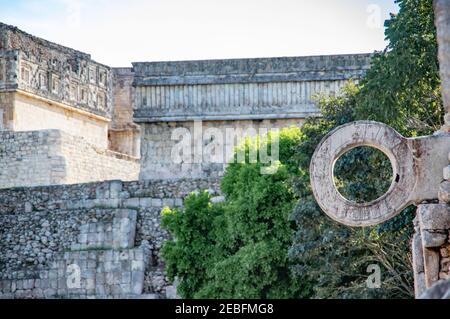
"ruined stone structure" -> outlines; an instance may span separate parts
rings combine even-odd
[[[64,47],[30,35],[8,25],[0,24],[0,134],[1,138],[0,151],[0,187],[27,186],[84,182],[120,178],[126,180],[137,179],[139,168],[137,161],[139,149],[139,140],[135,136],[138,130],[132,122],[131,109],[127,113],[124,108],[133,106],[128,101],[126,89],[118,90],[113,96],[113,88],[126,85],[128,74],[93,61],[88,54]],[[33,133],[23,134],[24,130]],[[117,101],[117,108],[113,102]]]
[[[230,156],[230,148],[252,128],[259,132],[260,128],[270,129],[295,125],[301,125],[305,117],[317,115],[319,111],[312,100],[316,93],[337,93],[348,79],[359,80],[369,66],[370,54],[353,55],[250,59],[195,61],[142,63],[133,63],[136,91],[134,121],[140,124],[142,129],[142,157],[140,179],[220,176]],[[172,136],[175,128],[188,132],[194,150],[199,150],[186,161],[175,163],[171,150],[180,141],[180,136]],[[220,143],[222,158],[213,158],[203,152],[210,144],[214,144],[217,139],[224,142]]]
[[[0,298],[176,298],[176,288],[166,277],[160,254],[161,245],[168,235],[160,226],[160,211],[163,206],[180,207],[186,194],[198,190],[208,190],[220,200],[219,179],[227,159],[213,162],[200,151],[200,158],[177,163],[172,161],[172,150],[182,137],[173,134],[176,127],[191,136],[193,149],[207,149],[232,127],[234,133],[224,146],[234,146],[247,132],[246,128],[269,129],[301,124],[306,116],[316,116],[319,112],[313,101],[315,93],[336,93],[349,78],[358,81],[369,67],[370,54],[331,56],[171,62],[134,63],[132,68],[112,68],[93,61],[88,54],[64,47],[30,35],[8,25],[0,24]]]
[[[203,180],[188,179],[172,181],[138,181],[128,182],[114,181],[95,183],[0,190],[0,298],[174,298],[175,294],[173,285],[168,282],[164,270],[164,265],[160,257],[160,248],[168,234],[160,228],[160,212],[163,206],[174,207],[181,206],[183,197],[198,189],[208,190],[213,194],[219,194],[219,181],[215,179]]]
[[[413,242],[413,249],[416,295],[425,298],[450,298],[450,190],[448,184],[450,180],[450,167],[447,162],[443,169],[443,178],[439,190],[439,204],[420,205],[415,223],[416,231]],[[438,53],[440,68],[440,75],[442,83],[442,95],[445,112],[445,123],[442,130],[449,140],[450,124],[450,0],[434,0],[435,21],[439,49]],[[445,149],[437,150],[447,155],[450,161],[450,153]]]
[[[414,224],[416,230],[412,243],[414,276],[416,297],[431,298],[450,298],[450,165],[450,49],[450,0],[435,0],[434,4],[439,50],[439,59],[444,107],[446,111],[444,127],[432,136],[406,139],[384,124],[373,122],[355,122],[339,127],[326,136],[318,146],[311,162],[311,182],[315,197],[323,210],[332,218],[344,224],[352,226],[365,226],[378,224],[395,216],[404,208],[412,203],[418,205],[417,214]],[[390,188],[383,196],[369,203],[356,203],[348,201],[336,189],[333,179],[333,167],[336,159],[353,148],[364,145],[374,147],[385,153],[390,160],[393,168],[393,180]],[[431,203],[438,200],[440,203]]]

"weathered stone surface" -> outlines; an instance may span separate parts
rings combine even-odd
[[[135,89],[132,85],[134,77],[134,73],[131,68],[113,68],[113,99],[112,122],[108,130],[109,145],[110,149],[116,152],[127,154],[136,157],[140,157],[140,127],[133,122],[133,111],[135,107]]]
[[[44,97],[54,101],[60,102],[93,114],[110,117],[111,113],[112,85],[110,68],[92,60],[89,54],[77,51],[28,34],[14,27],[0,23],[0,51],[4,54],[17,54],[16,63],[11,64],[7,71],[7,79],[17,78],[2,85],[7,89],[18,89]]]
[[[443,176],[445,180],[450,180],[450,165],[446,166],[443,170]]]
[[[450,299],[450,280],[445,280],[447,281],[440,281],[434,284],[431,288],[424,292],[424,294],[419,298],[422,299]]]
[[[423,252],[424,265],[425,279],[426,287],[429,288],[436,282],[439,280],[440,258],[439,254],[436,250],[426,249],[424,247]]]
[[[439,185],[442,179],[442,167],[448,164],[447,155],[450,150],[450,139],[447,134],[436,135],[418,138],[404,138],[393,129],[381,123],[366,121],[359,121],[341,126],[332,131],[321,141],[312,158],[310,172],[312,189],[317,200],[322,209],[332,218],[342,223],[352,226],[365,226],[378,224],[395,216],[404,208],[413,203],[418,203],[428,199],[434,199],[438,197]],[[385,195],[369,203],[358,204],[349,201],[341,196],[335,187],[333,173],[333,164],[341,155],[358,146],[370,146],[378,149],[385,153],[390,160],[393,170],[393,180],[392,185]]]
[[[413,271],[414,273],[414,284],[415,296],[418,297],[426,290],[426,285],[425,281],[424,268],[423,252],[422,241],[420,234],[416,232],[413,237],[412,244]]]
[[[370,54],[355,55],[270,58],[167,62],[133,63],[135,74],[134,83],[136,87],[137,103],[134,115],[135,121],[142,122],[189,120],[238,120],[290,118],[303,118],[305,114],[317,112],[311,98],[314,92],[335,92],[349,79],[359,79],[369,67]]]
[[[137,160],[128,156],[97,148],[80,137],[76,137],[59,130],[39,130],[41,131],[18,132],[0,132],[0,188],[77,183],[99,181],[112,179],[137,180],[139,172],[139,164]]]
[[[425,205],[419,205],[417,213],[419,217],[420,227],[423,230],[445,230],[450,229],[450,207],[446,204],[429,204]]]
[[[166,287],[172,286],[164,271],[164,265],[160,256],[160,250],[168,235],[161,227],[160,214],[162,203],[174,205],[184,197],[193,191],[206,188],[215,196],[219,195],[219,180],[197,180],[122,182],[116,180],[111,182],[71,185],[8,189],[0,190],[0,246],[0,298],[144,298],[143,294],[148,297],[162,298],[172,293],[166,294]],[[75,269],[66,267],[74,264],[79,267],[82,275],[80,288],[67,287],[68,280]],[[133,209],[125,208],[128,199],[137,199],[137,205]],[[115,202],[112,208],[105,208],[109,201]],[[120,197],[125,191],[130,198]]]
[[[450,203],[450,181],[445,181],[441,183],[439,189],[439,200],[442,202],[446,203]]]
[[[442,84],[442,96],[446,113],[450,113],[450,30],[450,3],[446,0],[434,0],[435,22],[437,32],[438,50],[440,76]]]
[[[448,235],[446,231],[444,232],[431,231],[427,230],[422,230],[422,239],[423,247],[428,248],[436,248],[441,246],[445,244],[447,240]]]

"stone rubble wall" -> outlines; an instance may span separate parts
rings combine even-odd
[[[133,180],[137,179],[139,172],[139,164],[137,160],[128,156],[110,151],[97,148],[87,142],[82,138],[73,136],[58,130],[43,130],[39,131],[17,132],[0,132],[0,188],[77,183],[114,179]]]
[[[192,191],[205,189],[214,194],[220,195],[218,179],[191,179],[187,180],[136,181],[128,182],[116,181],[82,184],[8,189],[0,190],[0,266],[0,298],[175,298],[176,290],[165,275],[163,262],[160,256],[160,248],[169,235],[160,226],[160,212],[163,206],[175,207],[182,205],[182,199]],[[81,272],[81,288],[70,288],[74,273],[77,269]]]

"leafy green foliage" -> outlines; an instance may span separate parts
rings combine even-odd
[[[350,84],[338,97],[321,96],[318,101],[323,115],[321,119],[309,119],[302,129],[302,140],[297,151],[301,172],[294,182],[299,199],[291,217],[297,222],[298,228],[290,253],[291,258],[297,262],[295,270],[299,278],[313,287],[311,298],[382,298],[407,298],[413,296],[410,245],[414,207],[407,208],[399,216],[379,226],[362,229],[349,228],[335,223],[323,214],[313,198],[309,183],[309,165],[313,151],[325,134],[337,126],[355,120],[377,120],[388,124],[406,136],[429,134],[440,127],[443,113],[440,96],[436,40],[432,0],[398,0],[400,11],[385,23],[386,35],[389,45],[384,52],[376,53],[372,60],[372,66],[359,85]],[[358,201],[372,200],[385,190],[391,180],[389,162],[368,149],[346,153],[335,168],[335,175],[341,193],[351,200]],[[365,281],[367,277],[366,268],[369,263],[378,264],[382,269],[382,289],[367,289]]]
[[[246,164],[230,164],[222,181],[222,190],[227,198],[223,204],[211,204],[209,194],[203,193],[187,197],[184,210],[165,210],[162,222],[175,239],[166,243],[163,249],[169,276],[180,278],[179,292],[183,297],[194,298],[409,298],[413,296],[410,245],[414,207],[409,207],[395,218],[377,227],[351,228],[335,223],[323,213],[315,201],[309,182],[309,168],[312,155],[320,140],[334,127],[356,120],[377,120],[388,124],[407,137],[428,134],[440,127],[443,113],[440,96],[435,28],[431,0],[397,0],[401,11],[386,22],[386,35],[389,45],[385,51],[374,54],[371,68],[359,84],[349,83],[338,96],[318,96],[317,101],[322,113],[321,118],[308,118],[301,129],[285,130],[280,136],[280,161],[273,165],[278,169],[274,175],[260,174],[265,164],[251,161],[250,153],[262,145],[272,149],[271,135],[263,139],[246,140],[241,147],[245,154]],[[342,156],[335,168],[336,182],[341,193],[349,199],[356,201],[369,201],[383,193],[390,184],[391,170],[389,162],[377,152],[367,148],[354,150]],[[367,289],[367,267],[370,263],[381,266],[382,284],[381,289]]]
[[[294,270],[300,280],[307,284],[311,289],[309,297],[314,298],[381,298],[412,297],[412,275],[409,254],[409,237],[412,231],[410,210],[396,218],[406,221],[391,228],[385,226],[360,229],[343,226],[327,217],[317,204],[311,190],[309,176],[309,165],[315,146],[312,141],[318,142],[331,129],[342,124],[342,120],[351,121],[353,117],[348,110],[355,110],[351,106],[358,91],[355,85],[350,83],[338,97],[320,97],[319,104],[324,117],[308,119],[302,129],[302,139],[297,150],[300,166],[300,173],[293,182],[298,193],[299,200],[290,217],[297,222],[297,231],[294,238],[294,242],[289,252],[291,259],[296,262]],[[367,201],[375,199],[390,185],[392,173],[388,159],[369,148],[352,150],[341,157],[335,168],[335,176],[339,177],[338,183],[340,192],[350,200]],[[382,276],[382,289],[368,289],[366,283],[368,277],[367,268],[371,263],[381,266]]]
[[[210,202],[210,196],[207,192],[203,192],[197,195],[193,194],[187,197],[184,202],[185,208],[183,211],[164,208],[162,212],[162,226],[177,238],[173,241],[167,241],[162,248],[162,253],[166,262],[166,270],[169,277],[173,279],[176,275],[183,279],[178,287],[178,292],[183,296],[187,298],[192,298],[194,292],[198,290],[205,282],[204,274],[215,258],[220,255],[220,251],[215,247],[216,239],[215,229],[213,224],[216,217],[222,214],[221,206],[213,206]]]
[[[179,291],[184,298],[287,298],[302,297],[301,282],[293,278],[288,257],[288,248],[291,243],[293,232],[289,219],[295,200],[289,181],[290,172],[298,170],[290,161],[300,138],[300,129],[295,127],[281,130],[279,134],[279,162],[271,164],[277,168],[275,174],[261,174],[261,170],[267,165],[259,161],[255,163],[230,164],[222,181],[222,190],[226,198],[226,202],[219,204],[210,204],[208,193],[193,194],[186,198],[184,210],[166,210],[163,216],[163,225],[174,235],[174,240],[166,243],[163,249],[163,256],[166,261],[169,277],[178,277],[180,281]],[[270,150],[275,140],[272,133],[266,137],[254,140],[247,138],[237,151],[251,152],[252,148],[260,148],[263,143]]]
[[[437,54],[436,30],[434,24],[434,14],[431,0],[396,0],[401,10],[385,22],[386,30],[385,34],[389,44],[384,52],[375,54],[372,60],[372,67],[367,73],[362,83],[360,92],[356,98],[356,119],[371,119],[386,123],[395,128],[401,133],[408,136],[414,136],[427,134],[440,128],[443,114],[440,92],[439,68]]]
[[[334,169],[334,176],[335,184],[339,192],[347,199],[359,203],[366,203],[377,199],[386,193],[392,184],[392,168],[389,160],[385,154],[378,150],[367,146],[362,146],[353,149],[342,156],[336,161]]]

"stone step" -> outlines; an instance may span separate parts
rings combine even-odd
[[[132,248],[134,245],[136,228],[137,214],[137,210],[125,209],[117,209],[112,222],[100,222],[90,223],[80,226],[80,234],[78,235],[77,242],[72,244],[71,250],[75,251],[97,249],[121,249]]]

